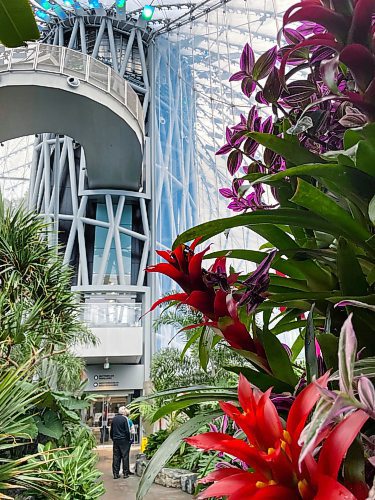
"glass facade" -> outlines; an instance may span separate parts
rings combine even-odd
[[[109,229],[99,226],[95,226],[94,252],[93,259],[92,282],[93,285],[97,284],[97,278],[101,268],[103,254]],[[119,265],[116,253],[115,241],[112,239],[105,271],[104,284],[108,285],[119,284]],[[131,236],[120,233],[120,237],[122,257],[122,262],[124,271],[126,285],[131,283],[131,265],[132,261],[131,248]],[[122,228],[132,229],[132,206],[128,205],[124,207],[119,224]],[[102,203],[98,203],[96,207],[96,221],[109,222],[108,214],[106,205]],[[114,205],[114,213],[117,209],[117,205]]]

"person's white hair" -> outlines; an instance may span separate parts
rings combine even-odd
[[[118,412],[119,410],[119,414],[124,415],[130,414],[129,413],[126,407],[124,406],[120,406]]]

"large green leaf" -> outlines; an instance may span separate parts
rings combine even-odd
[[[57,414],[53,410],[48,410],[43,416],[42,418],[38,417],[35,417],[38,429],[40,433],[48,437],[55,439],[60,439],[63,433],[63,428],[62,423]]]
[[[298,357],[304,346],[304,337],[301,335],[299,335],[294,342],[291,348],[292,352],[292,356],[291,358],[292,362],[295,362]]]
[[[168,403],[164,405],[153,414],[152,421],[156,422],[167,415],[169,415],[174,412],[183,410],[191,406],[199,404],[219,401],[223,400],[227,400],[237,401],[237,391],[231,391],[227,389],[216,393],[210,392],[206,394],[190,394],[185,396],[181,396]]]
[[[192,435],[197,432],[200,428],[214,419],[222,415],[222,411],[215,411],[197,415],[190,419],[175,430],[164,442],[157,451],[147,466],[141,479],[136,496],[136,500],[143,500],[143,499],[149,490],[157,475],[160,471],[170,459],[180,446],[183,439]]]
[[[341,291],[345,295],[366,295],[368,291],[368,285],[360,265],[356,257],[356,253],[353,247],[344,237],[339,238],[337,253],[337,268]]]
[[[337,369],[338,363],[337,355],[338,349],[338,337],[330,333],[322,333],[317,335],[317,339],[320,347],[323,353],[323,356],[327,369]]]
[[[25,44],[26,41],[39,39],[40,34],[28,0],[0,0],[0,40],[6,47],[17,47]]]
[[[215,338],[215,332],[210,328],[205,327],[202,332],[199,342],[199,358],[201,367],[206,371],[210,356],[210,352],[213,346],[214,336]]]
[[[303,207],[320,217],[331,223],[331,229],[327,233],[336,234],[339,232],[343,235],[367,248],[366,240],[370,239],[371,235],[367,229],[361,225],[347,212],[334,201],[321,191],[302,179],[298,179],[298,184],[297,189],[291,201],[298,205]]]
[[[338,236],[342,234],[340,228],[309,211],[303,210],[287,209],[282,208],[271,210],[258,210],[253,212],[207,222],[196,226],[184,232],[177,237],[173,245],[174,248],[180,244],[190,241],[201,235],[203,241],[221,233],[228,229],[236,227],[247,226],[251,229],[253,225],[262,224],[279,224],[292,225],[324,232]]]
[[[291,364],[288,354],[277,337],[267,330],[264,330],[261,335],[262,343],[266,353],[266,356],[274,377],[294,387],[297,383],[298,379],[293,370]]]
[[[321,158],[299,144],[298,142],[280,138],[274,135],[256,132],[253,132],[248,135],[260,144],[280,155],[286,160],[296,165],[299,165],[307,163],[321,163]]]
[[[369,175],[375,177],[375,170],[374,166],[375,158],[375,144],[367,140],[363,140],[358,143],[356,155],[356,165],[357,169],[361,170]]]
[[[329,186],[332,186],[335,193],[343,195],[350,198],[357,203],[362,202],[361,197],[369,199],[374,191],[374,179],[354,168],[334,163],[327,164],[321,163],[292,167],[286,170],[270,175],[260,177],[254,180],[253,183],[262,183],[273,184],[278,183],[287,177],[298,176],[307,176],[316,178],[324,181],[328,181]]]
[[[213,258],[217,258],[223,256],[227,256],[230,258],[250,261],[255,263],[260,264],[265,257],[265,253],[263,252],[251,250],[241,250],[232,249],[228,250],[224,250],[210,253],[211,254],[206,254],[205,258],[209,259]],[[289,260],[284,260],[280,258],[282,252],[278,252],[275,257],[271,265],[272,268],[283,273],[292,278],[299,279],[303,279],[304,275],[298,268],[299,263],[293,264],[295,263]]]
[[[270,375],[256,371],[250,368],[246,367],[233,366],[231,367],[223,367],[227,370],[237,374],[242,374],[246,377],[249,382],[263,391],[267,390],[271,387],[273,387],[274,392],[280,393],[285,392],[289,392],[294,390],[294,386],[284,382]]]

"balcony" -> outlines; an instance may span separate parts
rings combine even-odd
[[[138,303],[120,303],[103,302],[99,303],[85,303],[82,308],[82,318],[85,323],[91,330],[98,340],[98,345],[89,347],[76,346],[76,354],[85,359],[87,364],[103,364],[106,358],[112,363],[127,363],[132,364],[139,363],[143,354],[143,331],[140,318],[142,309],[142,305]]]

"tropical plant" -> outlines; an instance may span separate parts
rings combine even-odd
[[[32,416],[32,411],[36,404],[43,396],[38,387],[29,383],[27,379],[30,362],[18,368],[0,369],[0,498],[11,498],[8,493],[14,489],[45,492],[50,490],[50,480],[41,471],[38,462],[29,463],[30,455],[12,459],[12,452],[27,443],[32,443],[39,432]]]
[[[187,443],[201,449],[223,452],[239,459],[240,463],[217,469],[200,482],[214,484],[201,493],[199,499],[227,496],[228,500],[236,498],[319,498],[331,498],[366,499],[369,491],[364,475],[365,457],[361,445],[355,444],[355,455],[348,451],[369,418],[375,419],[375,390],[367,377],[357,379],[360,402],[353,400],[354,365],[356,352],[355,335],[349,318],[343,327],[340,338],[342,350],[339,355],[339,367],[340,393],[328,391],[329,372],[300,392],[290,409],[285,426],[279,416],[276,408],[269,398],[271,389],[264,393],[253,387],[241,374],[238,389],[238,398],[242,409],[228,402],[221,402],[220,405],[225,414],[243,430],[246,440],[236,438],[224,433],[210,432],[186,439]],[[310,423],[306,426],[309,415],[318,401],[316,409]],[[350,461],[354,458],[356,462],[354,470],[350,471]],[[339,472],[346,455],[343,475]]]
[[[48,473],[48,477],[54,482],[54,492],[57,498],[65,500],[93,500],[101,498],[105,492],[103,484],[100,480],[101,474],[96,467],[98,456],[91,448],[89,443],[83,442],[73,450],[55,449],[48,443],[45,445],[39,445],[39,451],[43,453],[41,456],[44,460],[42,467]],[[37,496],[35,498],[44,498]]]
[[[49,229],[36,214],[27,212],[22,208],[6,208],[1,201],[0,206],[0,397],[0,446],[2,450],[0,462],[0,490],[7,492],[7,498],[12,498],[10,492],[39,495],[43,498],[63,498],[61,493],[62,487],[55,477],[73,480],[70,474],[82,472],[86,477],[85,482],[80,476],[75,490],[72,485],[64,498],[97,498],[102,494],[103,486],[95,469],[94,439],[89,429],[81,424],[80,411],[88,406],[89,398],[83,395],[82,375],[83,363],[72,354],[72,349],[76,343],[95,342],[93,335],[84,328],[79,318],[79,304],[70,289],[71,272],[62,262],[57,249],[48,246]],[[76,470],[68,469],[67,462],[76,464]],[[85,490],[91,491],[93,496],[80,496]]]
[[[274,417],[267,423],[282,432],[280,416],[288,405],[298,409],[305,393],[316,391],[315,403],[319,398],[316,385],[304,385],[323,376],[327,368],[343,370],[343,363],[338,361],[340,331],[349,314],[354,311],[353,322],[362,358],[353,373],[365,377],[348,393],[349,384],[319,389],[324,396],[311,416],[313,425],[301,434],[314,402],[298,425],[289,418],[298,410],[289,410],[288,431],[298,437],[308,438],[315,453],[319,444],[311,442],[312,429],[329,422],[321,439],[322,449],[318,459],[311,462],[308,452],[297,467],[301,450],[297,441],[288,443],[281,433],[268,458],[264,442],[273,430],[264,422],[265,436],[248,452],[256,458],[254,479],[259,465],[261,486],[246,484],[245,495],[269,498],[273,490],[278,499],[287,493],[297,498],[329,498],[329,488],[338,494],[348,494],[338,473],[345,451],[352,458],[355,444],[349,447],[374,407],[372,381],[374,348],[375,256],[374,238],[375,148],[374,101],[373,97],[375,60],[372,41],[375,16],[375,0],[304,0],[286,10],[278,45],[256,59],[250,45],[244,46],[239,70],[230,80],[240,82],[244,94],[269,107],[269,117],[252,105],[247,116],[241,115],[239,123],[227,128],[226,143],[216,154],[227,154],[228,172],[234,177],[231,188],[221,188],[221,194],[230,201],[229,208],[241,214],[232,217],[206,222],[178,236],[171,251],[157,252],[167,262],[150,266],[148,272],[160,272],[175,281],[183,290],[157,300],[153,308],[168,302],[197,310],[202,320],[183,328],[196,339],[211,331],[250,363],[235,370],[259,389],[252,389],[241,376],[241,386],[247,387],[248,399],[260,405],[259,423],[264,404]],[[209,246],[197,252],[197,245],[234,227],[243,227],[260,235],[266,241],[259,252],[241,248],[209,253]],[[198,401],[237,401],[232,389],[187,387],[163,392],[176,399],[164,407],[164,412],[177,411]],[[137,497],[141,499],[157,469],[178,445],[178,440],[202,426],[203,418],[196,416],[168,437],[147,468]],[[281,444],[292,453],[285,470],[294,471],[301,484],[286,481],[281,488],[271,483],[270,469],[284,457]],[[321,465],[332,453],[332,444],[343,431],[347,435],[331,464],[325,486],[320,484]],[[242,276],[232,268],[226,271],[227,258],[250,261],[257,266],[254,272]],[[227,479],[228,490],[209,490],[240,499],[244,493],[235,487],[240,475]],[[277,335],[292,331],[300,333],[290,348],[282,344]],[[355,476],[355,462],[345,461],[344,478]],[[294,362],[302,351],[306,366]],[[319,473],[306,469],[305,458]],[[204,259],[216,259],[211,266],[204,266]],[[239,418],[240,411],[231,408],[231,414]],[[368,489],[362,477],[359,489]],[[277,399],[286,391],[279,408]],[[347,415],[340,423],[336,418]]]
[[[150,435],[148,438],[147,444],[145,449],[144,452],[147,458],[150,459],[155,454],[157,450],[160,446],[166,439],[170,433],[171,432],[166,429],[162,429]]]
[[[37,351],[44,352],[40,359],[64,352],[76,343],[95,343],[95,337],[84,327],[79,318],[79,304],[70,288],[72,274],[70,269],[64,265],[56,249],[48,245],[49,228],[34,212],[28,212],[23,208],[6,208],[1,200],[0,205],[0,317],[2,328],[0,334],[2,358],[9,362],[17,364],[27,360]]]

